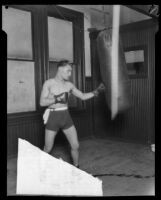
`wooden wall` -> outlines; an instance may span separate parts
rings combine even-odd
[[[157,28],[157,23],[151,19],[141,23],[135,23],[128,27],[122,27],[122,37],[124,48],[126,48],[131,46],[144,45],[147,47],[147,57],[144,59],[147,59],[147,78],[142,78],[130,79],[132,100],[132,108],[128,115],[128,121],[126,122],[127,126],[130,131],[126,133],[126,137],[130,138],[131,137],[135,139],[139,139],[149,143],[153,142],[155,134],[155,125],[154,127],[155,121],[155,66],[155,35]]]
[[[147,49],[147,66],[148,76],[143,78],[130,79],[130,84],[132,101],[132,105],[131,109],[124,113],[118,115],[115,120],[112,121],[110,118],[110,112],[105,103],[105,99],[102,94],[102,97],[94,102],[94,113],[95,123],[94,134],[97,136],[105,136],[121,138],[125,140],[129,140],[144,143],[149,143],[154,142],[155,132],[155,128],[154,124],[155,120],[154,106],[155,98],[155,41],[155,35],[157,24],[154,20],[147,20],[146,21],[122,26],[120,32],[122,39],[124,48],[140,45],[146,45]],[[92,60],[92,69],[93,85],[97,85],[101,81],[99,69],[99,64],[96,47],[96,39],[98,32],[90,33],[91,42]]]
[[[41,148],[43,147],[44,139],[44,127],[43,125],[41,116],[38,114],[29,114],[28,116],[24,115],[24,117],[18,117],[16,118],[8,119],[7,130],[7,154],[8,156],[12,156],[16,154],[17,153],[18,145],[18,138],[20,138],[24,139],[28,141],[34,145]]]

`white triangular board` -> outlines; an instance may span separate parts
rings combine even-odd
[[[25,195],[53,195],[60,196],[58,195],[69,196],[103,196],[102,185],[102,181],[64,161],[56,158],[44,152],[30,143],[25,140],[19,138],[18,143],[18,148],[17,171],[17,184],[16,193]]]

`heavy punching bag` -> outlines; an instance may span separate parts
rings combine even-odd
[[[115,56],[118,56],[118,69],[116,73],[117,73],[117,82],[116,79],[112,79],[112,70],[114,70],[112,65],[112,29],[107,29],[100,32],[97,37],[97,48],[99,61],[101,77],[104,84],[106,88],[105,91],[106,102],[110,110],[112,111],[112,101],[118,102],[117,103],[117,112],[114,114],[112,118],[114,118],[117,114],[118,113],[123,112],[129,108],[130,106],[130,85],[126,64],[125,57],[123,49],[121,42],[121,40],[119,37],[118,48],[118,54]],[[113,85],[117,86],[117,91],[112,91],[114,87],[112,87]],[[112,92],[117,94],[113,96],[112,97]],[[117,59],[114,55],[113,59]]]

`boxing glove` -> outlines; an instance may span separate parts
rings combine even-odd
[[[54,95],[55,101],[55,105],[57,103],[66,104],[68,101],[68,92],[64,92],[58,95]]]
[[[96,98],[99,94],[100,93],[104,91],[105,89],[105,87],[103,83],[101,83],[93,92],[94,96],[96,96]]]

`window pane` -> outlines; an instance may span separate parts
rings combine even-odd
[[[144,62],[144,50],[135,50],[137,51],[133,51],[125,52],[125,55],[126,63],[143,62]]]
[[[67,21],[59,19],[52,17],[48,17],[48,29],[49,47],[49,60],[56,60],[67,59],[72,62],[73,62],[73,27],[72,22]]]
[[[13,113],[30,111],[34,111],[35,109],[35,80],[34,75],[35,77],[34,66],[34,62],[18,61],[8,61],[7,64],[7,113]]]
[[[9,58],[14,58],[31,59],[33,58],[32,53],[32,44],[31,25],[31,13],[26,11],[23,11],[18,9],[10,8],[10,6],[7,10],[3,5],[2,10],[2,26],[3,30],[7,33],[7,44],[8,42],[7,53]]]
[[[57,62],[50,61],[49,64],[49,78],[54,78],[56,74],[57,70]]]

